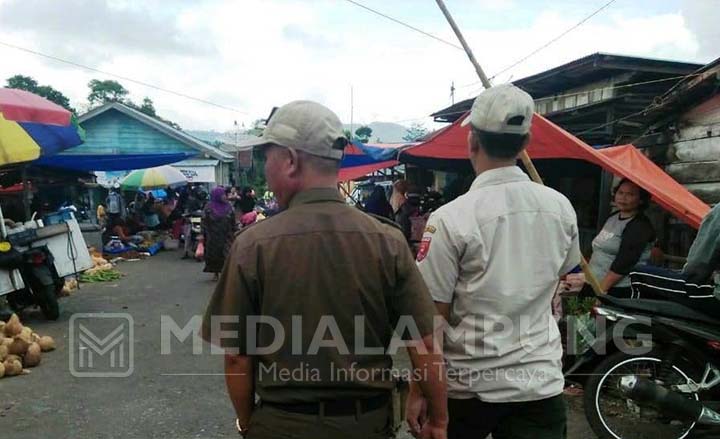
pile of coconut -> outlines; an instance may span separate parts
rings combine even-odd
[[[55,343],[51,336],[41,336],[36,333],[29,327],[22,325],[17,315],[13,314],[7,323],[0,321],[0,378],[8,376],[13,376],[30,373],[27,369],[38,365],[41,360],[41,353],[54,350],[55,348]]]

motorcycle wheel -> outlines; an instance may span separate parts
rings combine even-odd
[[[649,405],[636,402],[624,395],[620,389],[620,378],[629,375],[639,375],[651,380],[660,381],[667,385],[687,384],[695,374],[689,365],[669,364],[662,354],[653,352],[643,355],[634,355],[621,352],[616,352],[600,363],[587,381],[584,394],[584,409],[586,417],[593,431],[600,439],[685,439],[697,424],[693,422],[672,419]],[[697,394],[688,394],[688,397],[699,399]]]
[[[45,318],[49,320],[57,320],[59,316],[59,305],[55,285],[40,285],[35,289],[33,291],[36,296],[37,301]]]

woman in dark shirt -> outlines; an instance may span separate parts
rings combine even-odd
[[[618,211],[612,214],[592,243],[593,253],[589,265],[593,273],[601,284],[602,290],[613,296],[627,298],[631,297],[630,281],[627,276],[638,263],[645,263],[649,260],[651,247],[655,237],[655,230],[643,211],[649,206],[650,194],[625,177],[614,190],[614,204]]]
[[[387,199],[384,188],[379,185],[375,185],[371,194],[365,204],[364,208],[365,212],[390,219],[391,219],[393,215],[392,208]]]

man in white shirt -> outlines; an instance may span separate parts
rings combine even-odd
[[[564,382],[561,367],[562,348],[559,332],[551,311],[551,302],[560,278],[580,263],[579,238],[575,212],[566,197],[554,190],[535,183],[516,165],[517,157],[527,145],[534,108],[532,97],[518,88],[507,84],[486,90],[475,101],[470,115],[462,124],[472,124],[468,140],[469,156],[477,176],[469,192],[441,208],[430,217],[417,257],[419,268],[438,308],[447,321],[444,340],[444,357],[447,364],[449,404],[449,438],[483,438],[492,433],[494,439],[528,438],[564,438],[566,427],[566,407],[562,394]],[[421,434],[422,398],[416,386],[412,386],[407,419],[414,433]]]

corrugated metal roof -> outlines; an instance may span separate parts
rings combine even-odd
[[[213,167],[218,165],[219,160],[211,159],[188,159],[173,164],[174,166],[189,167],[202,167],[211,166]]]
[[[190,147],[219,160],[228,161],[233,161],[233,156],[188,134],[174,128],[158,120],[139,111],[117,102],[112,102],[97,108],[79,117],[79,123],[82,123],[108,111],[113,109],[144,123],[173,138],[185,144]]]

